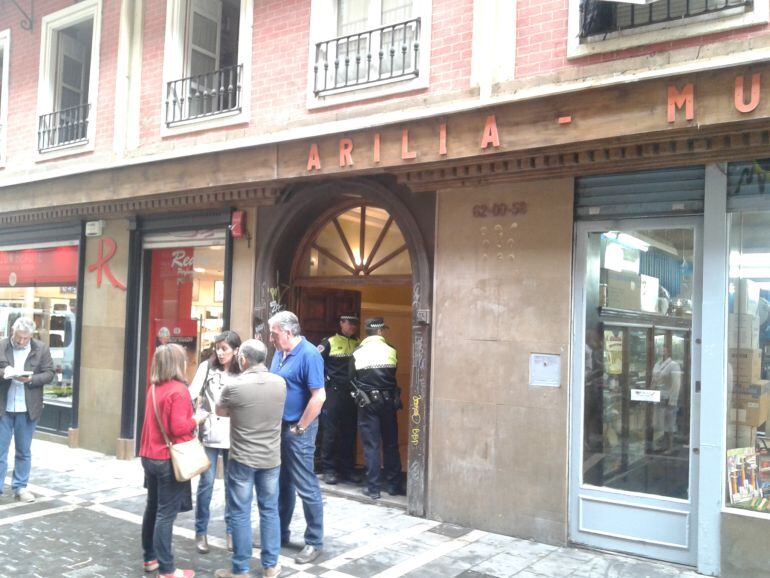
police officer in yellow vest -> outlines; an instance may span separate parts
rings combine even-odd
[[[329,484],[337,484],[339,480],[359,483],[362,478],[355,472],[356,406],[351,395],[350,376],[349,369],[353,351],[359,346],[357,334],[359,325],[358,315],[353,314],[340,315],[340,332],[322,341],[318,348],[323,358],[326,383],[326,400],[322,412],[321,464],[324,481]]]
[[[382,317],[375,317],[365,320],[365,331],[367,336],[353,353],[354,371],[354,384],[364,394],[359,396],[358,425],[364,449],[366,481],[367,485],[363,490],[363,494],[372,499],[379,499],[381,483],[383,476],[386,490],[390,495],[404,494],[401,479],[401,466],[398,443],[396,411],[401,408],[401,404],[396,380],[397,362],[397,351],[388,344],[383,336],[383,330],[388,329]],[[381,472],[380,448],[383,458],[383,472]]]

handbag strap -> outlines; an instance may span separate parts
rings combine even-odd
[[[155,384],[151,384],[151,392],[153,403],[154,410],[157,421],[166,444],[169,447],[173,446],[166,432],[159,414],[156,399],[155,388]]]

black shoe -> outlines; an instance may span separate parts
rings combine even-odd
[[[367,497],[371,499],[378,499],[382,496],[381,495],[379,490],[375,490],[367,487],[362,489],[362,494]]]
[[[361,475],[356,472],[349,472],[342,475],[340,479],[344,482],[347,482],[353,484],[359,484],[363,481]]]
[[[400,486],[391,486],[386,489],[386,491],[389,495],[393,496],[406,495],[406,493],[404,489],[399,485]]]
[[[326,484],[332,485],[336,485],[339,481],[339,477],[337,473],[335,472],[332,472],[325,474],[323,480]]]
[[[306,564],[311,562],[317,558],[322,553],[321,549],[310,545],[306,545],[295,557],[295,563],[300,564]]]

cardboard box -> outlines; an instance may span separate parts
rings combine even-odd
[[[640,277],[640,305],[642,311],[657,313],[659,289],[659,279],[654,277],[641,274]]]
[[[639,311],[641,306],[641,280],[639,275],[631,272],[619,272],[606,270],[607,296],[607,306],[611,308],[635,311]]]
[[[733,391],[732,406],[730,416],[733,423],[756,427],[760,426],[767,421],[770,414],[770,396],[768,395],[767,382],[765,382],[761,385],[755,384],[749,387],[758,387],[755,392],[742,389]]]
[[[760,289],[758,284],[748,279],[741,279],[738,288],[738,298],[734,313],[748,315],[757,315]]]
[[[742,387],[751,385],[760,381],[761,377],[762,361],[761,350],[757,349],[729,349],[728,361],[731,367],[733,383],[737,384]]]
[[[759,349],[759,318],[753,315],[739,314],[730,314],[728,320],[728,348],[753,349]]]

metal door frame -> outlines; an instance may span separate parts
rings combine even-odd
[[[700,407],[700,393],[696,385],[701,379],[701,354],[700,339],[702,322],[703,216],[671,216],[665,217],[576,222],[573,242],[575,249],[573,264],[571,389],[570,404],[569,505],[568,525],[570,541],[604,549],[620,551],[695,566],[697,559]],[[613,230],[630,231],[644,229],[671,229],[692,228],[694,233],[693,242],[693,307],[691,347],[691,394],[689,499],[685,500],[625,491],[583,486],[583,429],[586,302],[586,275],[587,237],[589,233]],[[582,504],[583,500],[596,501],[633,508],[687,515],[687,537],[685,546],[664,543],[638,537],[606,534],[581,528]]]

